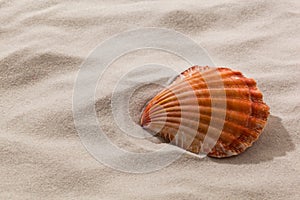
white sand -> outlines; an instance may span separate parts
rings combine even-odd
[[[300,5],[299,1],[218,1],[202,3],[198,1],[143,1],[64,1],[5,1],[0,1],[0,90],[1,94],[0,103],[0,199],[189,199],[300,199],[300,132],[300,94],[300,56]],[[117,33],[139,27],[164,27],[182,32],[206,48],[217,65],[227,66],[242,71],[245,75],[255,78],[264,94],[265,100],[271,108],[271,114],[267,127],[259,140],[246,152],[236,157],[222,160],[208,158],[201,160],[185,155],[164,169],[146,174],[132,174],[120,172],[105,166],[94,159],[85,149],[81,143],[74,126],[72,114],[72,95],[75,78],[81,64],[93,48],[99,43]],[[157,52],[143,51],[120,59],[113,64],[110,72],[106,74],[106,88],[99,92],[96,107],[100,119],[112,138],[119,138],[109,113],[109,98],[113,85],[122,71],[120,66],[136,66],[144,62],[166,63],[170,66],[181,65],[182,62]],[[132,97],[135,104],[130,105],[132,116],[136,120],[145,99],[149,93],[142,93]],[[138,146],[142,144],[149,145],[150,141],[142,141]],[[133,148],[129,142],[127,148]]]

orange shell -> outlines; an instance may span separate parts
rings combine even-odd
[[[247,148],[251,146],[253,142],[257,140],[265,125],[269,114],[269,108],[263,101],[263,95],[256,86],[256,82],[252,79],[244,77],[241,72],[233,71],[228,68],[219,68],[194,66],[181,73],[172,83],[153,98],[146,106],[142,114],[141,120],[141,124],[144,128],[156,133],[165,140],[183,148],[196,154],[205,153],[212,157],[227,157],[241,153]],[[211,139],[213,145],[207,150],[204,141],[208,141]],[[175,136],[182,135],[181,141]]]

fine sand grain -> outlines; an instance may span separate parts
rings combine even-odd
[[[43,1],[1,0],[0,5],[0,188],[0,199],[165,199],[300,199],[300,72],[300,2],[279,0],[261,1],[198,1],[194,0],[156,1],[149,0],[141,1],[128,0],[116,1],[69,1],[47,0]],[[241,71],[247,76],[255,79],[264,95],[265,102],[270,106],[271,114],[266,128],[258,141],[244,153],[236,157],[225,159],[206,158],[201,160],[186,154],[167,167],[151,173],[141,174],[133,174],[116,171],[96,161],[86,150],[81,143],[74,125],[72,109],[72,95],[76,76],[81,64],[97,44],[118,33],[140,27],[154,27],[167,28],[181,32],[194,40],[208,51],[216,65],[225,66]],[[172,68],[188,66],[180,59],[162,52],[147,50],[143,50],[125,56],[114,62],[106,73],[97,90],[95,106],[99,121],[110,138],[124,149],[138,151],[144,147],[151,149],[164,145],[156,138],[138,141],[121,135],[111,115],[110,103],[112,90],[118,80],[126,70],[144,63],[162,63]],[[131,98],[129,114],[136,123],[143,106],[159,88],[153,84],[136,91]],[[118,95],[124,94],[128,91],[121,91]]]

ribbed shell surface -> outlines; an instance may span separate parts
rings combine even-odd
[[[170,85],[155,96],[146,106],[142,114],[141,120],[141,124],[144,128],[156,133],[165,140],[192,152],[197,154],[205,152],[204,143],[206,136],[212,138],[216,137],[212,147],[209,150],[208,155],[214,157],[227,157],[239,154],[252,145],[253,142],[257,140],[265,125],[269,114],[269,108],[263,101],[263,96],[257,87],[254,80],[243,76],[241,72],[222,67],[217,68],[194,66],[181,73]],[[180,133],[182,137],[178,140],[175,135]]]

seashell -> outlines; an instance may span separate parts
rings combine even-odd
[[[141,119],[141,126],[151,132],[153,132],[165,140],[196,154],[207,154],[208,156],[221,158],[240,154],[253,144],[252,143],[258,139],[267,121],[269,114],[269,108],[263,101],[263,96],[257,87],[256,83],[253,79],[247,78],[240,72],[221,67],[220,68],[194,66],[186,70],[176,77],[170,85],[156,95],[144,108]]]

